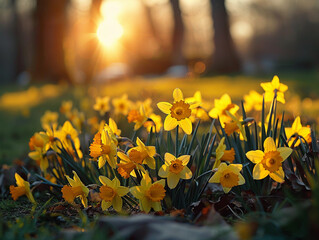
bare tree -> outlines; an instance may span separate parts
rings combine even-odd
[[[183,41],[184,33],[184,25],[182,17],[182,13],[180,8],[180,4],[179,0],[170,0],[171,8],[172,6],[174,25],[172,37],[172,50],[173,58],[172,60],[174,65],[178,65],[186,63],[185,62],[185,61],[182,50]]]
[[[215,50],[213,54],[212,61],[211,70],[215,72],[222,73],[226,73],[235,72],[240,70],[240,61],[235,49],[234,43],[231,36],[228,15],[227,10],[225,6],[225,0],[210,0],[211,4],[214,34],[214,40]]]
[[[33,77],[37,80],[44,81],[42,80],[59,81],[63,80],[66,81],[70,81],[70,78],[66,68],[64,51],[63,46],[67,22],[66,12],[68,3],[68,0],[55,0],[53,1],[37,0],[34,18],[35,26],[35,52],[33,62]]]

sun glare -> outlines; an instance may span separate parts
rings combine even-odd
[[[105,20],[99,24],[97,31],[97,37],[101,44],[106,47],[109,47],[113,45],[120,39],[123,34],[123,28],[122,26],[117,20],[113,19],[107,19]]]

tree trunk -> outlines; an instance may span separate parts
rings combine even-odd
[[[85,46],[84,54],[82,62],[82,68],[85,76],[84,80],[86,84],[90,84],[91,83],[98,68],[100,63],[99,62],[99,58],[97,54],[98,46],[98,42],[97,38],[93,38],[89,40]],[[89,15],[89,19],[90,19],[89,23],[88,34],[91,34],[96,32],[98,26],[97,25],[97,20],[101,18],[101,16],[100,9],[103,2],[103,0],[92,0]]]
[[[235,72],[240,70],[240,61],[235,49],[234,43],[231,36],[228,15],[227,10],[225,6],[225,0],[210,0],[211,4],[212,11],[212,16],[214,32],[214,40],[215,50],[212,57],[212,61],[211,70],[217,73],[228,73]]]
[[[170,0],[171,8],[172,6],[174,25],[172,37],[172,52],[173,56],[172,61],[173,65],[180,65],[185,64],[185,61],[182,50],[184,30],[184,26],[180,6],[179,0]]]
[[[71,81],[65,65],[65,58],[63,46],[67,22],[66,11],[68,0],[56,0],[52,1],[42,0],[36,0],[35,19],[35,48],[33,77],[38,81],[48,80],[56,82],[59,81]]]

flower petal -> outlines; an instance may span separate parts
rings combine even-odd
[[[281,147],[276,150],[279,152],[282,159],[282,161],[286,160],[291,154],[293,151],[293,149],[286,147]]]
[[[123,203],[122,198],[120,196],[116,195],[113,199],[112,203],[113,205],[114,210],[118,212],[121,212],[122,211],[122,207]]]
[[[129,191],[129,188],[127,187],[122,186],[118,186],[116,190],[118,195],[121,197],[126,195]]]
[[[167,181],[168,186],[170,189],[174,189],[177,185],[179,181],[180,178],[179,177],[177,174],[169,172],[171,173],[168,174]]]
[[[187,165],[190,159],[190,155],[181,155],[183,156],[179,156],[178,159],[182,161],[182,165],[185,166]]]
[[[99,181],[105,186],[112,186],[113,185],[111,180],[108,178],[104,176],[99,176]]]
[[[226,193],[227,193],[232,189],[230,188],[229,188],[223,187],[223,191]]]
[[[254,168],[253,171],[253,178],[257,180],[259,180],[265,178],[267,175],[268,177],[269,171],[265,169],[264,169],[263,165],[261,163],[257,163]]]
[[[186,134],[188,135],[192,133],[192,123],[190,119],[188,118],[184,118],[186,119],[183,119],[179,121],[178,122],[178,123]]]
[[[15,173],[15,177],[17,185],[17,186],[22,187],[20,186],[25,186],[25,180],[17,173]]]
[[[192,173],[190,169],[186,166],[185,165],[182,171],[181,171],[179,175],[181,179],[185,179],[186,180],[191,178],[192,177]]]
[[[284,178],[285,178],[284,172],[282,167],[280,167],[278,171],[271,173],[269,173],[269,175],[273,180],[277,182],[282,183],[284,182]]]
[[[156,166],[155,159],[152,157],[147,157],[145,160],[146,164],[152,169],[155,169],[155,164]]]
[[[165,153],[164,158],[165,159],[165,163],[166,165],[170,165],[172,161],[173,161],[177,158],[175,156],[170,153],[166,152],[168,153]]]
[[[155,209],[153,210],[157,212],[162,210],[161,203],[162,202],[152,202],[152,208]]]
[[[151,210],[151,202],[148,198],[144,197],[140,200],[141,208],[141,210],[147,213]]]
[[[171,117],[171,115],[167,115],[166,119],[165,117],[164,125],[164,129],[165,131],[169,131],[175,128],[177,128],[175,127],[179,124],[178,123],[176,119]]]
[[[178,88],[175,88],[173,92],[174,103],[175,102],[179,102],[177,101],[183,100],[183,95],[182,91]]]
[[[101,206],[103,211],[106,211],[110,206],[111,208],[112,202],[107,202],[104,200],[102,200],[102,202]]]
[[[272,151],[276,151],[276,146],[274,141],[273,138],[269,137],[267,137],[264,142],[264,151],[267,152]]]
[[[250,151],[246,153],[246,157],[252,162],[256,164],[257,163],[261,162],[261,160],[262,160],[264,156],[264,152],[263,152],[260,150],[256,150],[254,151]]]
[[[172,106],[173,105],[167,102],[159,102],[158,104],[157,102],[157,106],[163,113],[168,114],[170,114],[171,111],[170,110]]]
[[[245,184],[245,178],[240,174],[238,174],[239,179],[238,184],[239,185],[241,185]]]
[[[165,164],[164,165],[163,164],[159,170],[158,175],[162,178],[167,178],[168,176],[169,171],[169,167]]]
[[[135,187],[131,187],[130,190],[130,191],[135,198],[140,199],[144,197],[144,195],[141,190],[141,187],[139,186],[133,186]]]

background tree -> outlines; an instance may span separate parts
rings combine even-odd
[[[70,78],[66,68],[64,51],[63,46],[67,23],[66,13],[69,0],[57,0],[51,1],[37,0],[36,3],[34,18],[35,38],[33,68],[33,77],[37,80],[41,81],[45,80],[54,81],[70,81]]]
[[[214,38],[214,43],[215,49],[212,57],[212,61],[211,70],[217,73],[226,73],[235,72],[240,70],[240,63],[239,58],[236,52],[233,40],[231,36],[228,15],[227,10],[225,4],[225,0],[210,0],[211,4],[211,9],[213,22]]]

